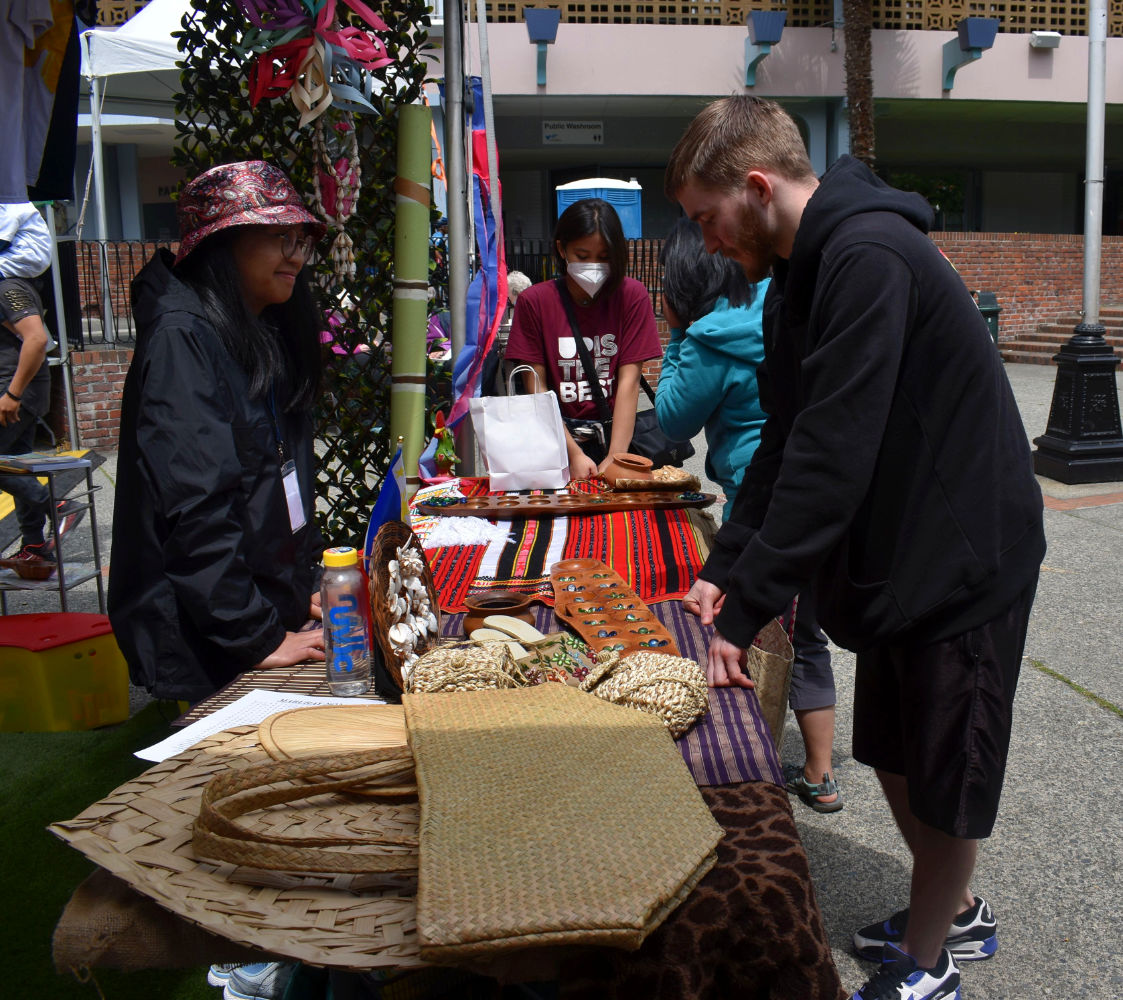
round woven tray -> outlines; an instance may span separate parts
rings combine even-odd
[[[238,943],[282,957],[335,968],[363,969],[420,965],[416,932],[416,877],[405,875],[303,875],[257,869],[195,858],[192,847],[192,830],[205,784],[217,774],[270,760],[257,741],[257,727],[243,727],[211,737],[154,767],[67,822],[52,824],[51,831],[103,868],[175,914]],[[386,802],[329,794],[303,804],[298,817],[291,806],[261,811],[256,820],[266,829],[280,829],[296,835],[330,826],[332,832],[365,836],[374,828],[404,838],[417,838],[419,815],[417,801]]]
[[[405,544],[420,553],[423,565],[422,579],[434,613],[440,618],[439,599],[430,569],[420,542],[410,528],[402,522],[392,521],[381,526],[376,536],[370,562],[370,602],[375,641],[379,644],[387,670],[400,689],[404,689],[402,670],[404,657],[395,652],[389,641],[388,632],[392,619],[392,613],[386,596],[389,584],[388,562],[397,558],[397,550]],[[430,635],[417,644],[415,651],[420,655],[437,643],[437,637]]]
[[[350,706],[316,706],[286,710],[266,718],[259,726],[258,737],[265,751],[277,761],[396,746],[405,746],[408,742],[402,705],[371,705]]]

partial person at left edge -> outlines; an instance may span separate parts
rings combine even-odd
[[[319,335],[324,322],[315,305],[305,266],[326,227],[308,210],[284,173],[261,160],[215,166],[187,184],[176,206],[182,238],[177,255],[160,249],[131,284],[132,306],[137,326],[137,346],[124,386],[108,597],[110,619],[134,681],[158,697],[198,702],[246,670],[281,667],[324,656],[321,631],[300,631],[311,617],[318,617],[319,560],[325,543],[314,523],[314,450],[310,412],[319,394],[321,367]]]
[[[31,203],[0,204],[0,454],[25,455],[34,450],[37,424],[48,412],[50,401],[50,377],[47,355],[54,343],[44,323],[44,306],[31,280],[46,272],[51,263],[51,242],[47,225]],[[33,475],[0,475],[0,490],[12,494],[20,535],[20,545],[12,558],[31,563],[54,562],[54,538],[45,538],[51,492]],[[76,524],[86,507],[61,500],[58,509],[59,534]]]

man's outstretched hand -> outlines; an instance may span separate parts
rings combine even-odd
[[[713,623],[714,615],[720,611],[724,598],[724,592],[714,584],[699,578],[694,584],[683,600],[684,610],[699,617],[702,624],[709,625]]]

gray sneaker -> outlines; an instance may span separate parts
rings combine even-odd
[[[281,1000],[290,981],[297,967],[297,963],[256,963],[235,967],[230,973],[224,988],[224,1000]]]

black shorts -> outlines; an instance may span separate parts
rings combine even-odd
[[[863,764],[907,778],[910,810],[921,821],[954,837],[977,839],[989,836],[995,821],[1004,776],[1012,726],[1012,708],[1036,585],[1036,577],[1004,614],[961,635],[929,644],[889,644],[858,654],[853,719],[853,756]]]

